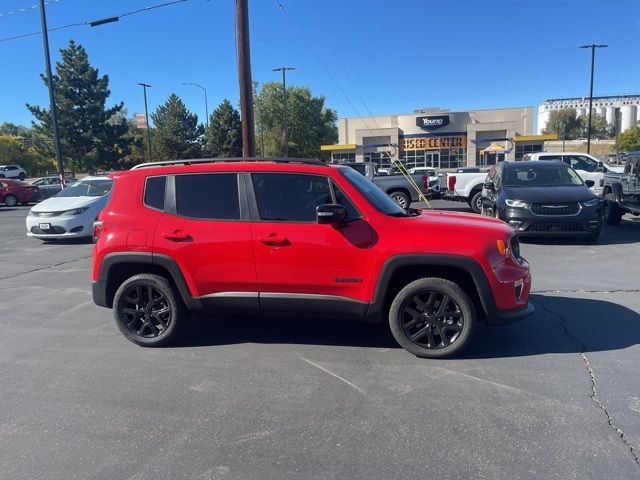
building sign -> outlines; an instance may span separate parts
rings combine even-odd
[[[147,129],[148,127],[146,121],[146,117],[144,113],[135,113],[134,117],[135,119],[136,128],[141,129]]]
[[[438,116],[430,116],[416,117],[416,125],[421,128],[428,130],[434,130],[445,126],[449,124],[449,115],[440,115]]]
[[[432,137],[403,138],[401,141],[401,145],[403,146],[403,150],[407,151],[416,150],[433,150],[457,148],[466,148],[467,142],[466,134],[461,136],[454,136],[448,137],[444,136]]]

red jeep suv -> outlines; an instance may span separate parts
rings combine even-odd
[[[115,175],[111,198],[94,227],[95,244],[92,274],[94,303],[113,309],[117,326],[128,339],[142,346],[158,346],[173,340],[187,320],[189,311],[279,312],[388,322],[399,345],[419,357],[439,358],[457,353],[467,345],[479,320],[491,324],[506,324],[530,315],[535,309],[528,301],[531,280],[528,263],[519,255],[519,243],[512,229],[501,221],[477,215],[436,211],[403,210],[380,189],[352,168],[310,160],[284,159],[252,160],[212,159],[148,163]]]

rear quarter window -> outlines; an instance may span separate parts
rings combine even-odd
[[[158,176],[154,177],[149,177],[146,179],[144,195],[144,204],[152,208],[160,210],[164,210],[165,200],[166,176]]]

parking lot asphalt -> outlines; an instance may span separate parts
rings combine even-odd
[[[526,241],[520,250],[533,266],[535,315],[517,324],[480,330],[464,356],[449,360],[420,360],[398,348],[385,327],[314,320],[193,317],[188,337],[172,348],[144,349],[125,340],[114,325],[111,311],[93,305],[90,292],[91,244],[79,242],[49,243],[25,237],[24,221],[28,208],[0,208],[0,306],[0,479],[366,479],[497,479],[640,478],[640,219],[626,218],[620,227],[606,227],[597,245],[576,241]],[[464,211],[465,204],[434,200],[433,207]]]

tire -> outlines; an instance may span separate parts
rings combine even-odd
[[[17,197],[11,194],[9,194],[4,197],[4,202],[6,206],[11,207],[17,206],[19,202]]]
[[[612,193],[608,193],[604,198],[603,217],[604,223],[608,225],[618,225],[621,223],[622,217],[625,214],[615,202],[615,199]]]
[[[478,214],[481,212],[482,204],[482,191],[478,191],[471,197],[471,201],[469,202],[470,206],[474,213]]]
[[[21,172],[18,177],[20,179],[18,180],[24,181],[26,178],[26,174],[23,172]]]
[[[407,210],[410,206],[411,200],[407,194],[401,191],[394,191],[388,194],[398,205],[400,205],[403,209]]]
[[[475,311],[472,301],[457,284],[443,278],[429,277],[413,281],[400,290],[393,301],[389,311],[389,325],[394,338],[406,350],[420,358],[445,358],[461,352],[472,338],[475,327]],[[444,304],[445,311],[440,312],[440,307]],[[422,333],[412,340],[410,336]],[[449,302],[444,302],[448,296]]]
[[[126,279],[118,288],[114,296],[113,309],[115,322],[121,332],[128,340],[139,345],[149,347],[156,347],[164,345],[177,339],[188,318],[188,312],[177,292],[168,280],[161,276],[153,274],[139,274]],[[154,309],[154,305],[160,308]]]

